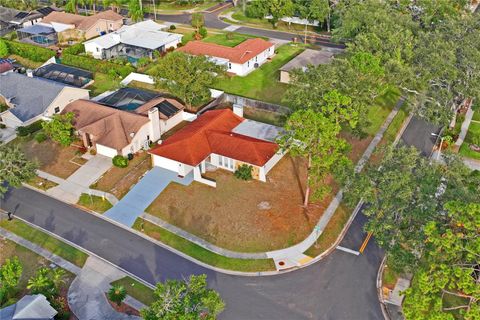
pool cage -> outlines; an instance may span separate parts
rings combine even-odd
[[[132,111],[136,109],[140,106],[153,99],[160,95],[157,93],[126,87],[128,88],[122,88],[102,99],[99,102],[105,105],[119,109],[123,110]]]
[[[46,65],[39,68],[34,71],[34,76],[40,77],[54,81],[59,82],[76,87],[81,88],[85,87],[91,83],[93,79],[93,73],[84,70],[55,63],[50,64]]]
[[[17,30],[17,35],[19,40],[23,42],[29,43],[42,46],[48,46],[56,44],[58,41],[57,34],[53,28],[46,26],[36,24],[34,25],[23,28]]]

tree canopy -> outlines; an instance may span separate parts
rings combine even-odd
[[[75,116],[74,112],[70,112],[65,114],[57,114],[53,115],[51,120],[42,122],[42,127],[44,131],[50,138],[58,143],[63,146],[68,146],[74,141],[73,132],[74,128],[73,124],[73,120]]]
[[[156,300],[147,308],[141,310],[142,317],[146,320],[175,320],[179,319],[192,320],[214,320],[219,313],[223,310],[225,305],[217,292],[212,289],[207,288],[206,275],[198,275],[200,276],[191,275],[188,280],[183,281],[173,280],[168,280],[164,283],[158,283],[154,292]]]
[[[183,100],[188,107],[197,106],[207,101],[211,95],[209,89],[217,77],[222,76],[226,71],[224,67],[217,65],[213,62],[209,61],[207,57],[203,56],[194,56],[185,54],[181,52],[172,52],[157,61],[150,73],[154,78],[157,85],[167,87],[170,92]]]
[[[7,191],[7,184],[12,187],[20,187],[22,183],[28,181],[36,175],[37,164],[29,160],[23,152],[17,146],[1,145],[0,148],[0,197]]]

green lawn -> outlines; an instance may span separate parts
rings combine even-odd
[[[32,227],[25,223],[17,219],[10,221],[6,220],[0,221],[0,227],[1,227],[31,242],[36,244],[49,251],[71,262],[80,267],[82,267],[88,257],[88,255],[81,251],[53,237],[52,237],[41,231]]]
[[[471,150],[469,146],[473,142],[475,138],[480,140],[480,123],[475,122],[471,122],[470,126],[466,135],[464,143],[461,146],[459,152],[462,156],[466,157],[480,160],[480,152],[478,152]]]
[[[82,193],[77,203],[77,204],[95,212],[99,213],[103,213],[111,208],[112,208],[112,204],[107,200],[99,196],[91,195],[84,193]]]
[[[121,285],[127,290],[127,294],[146,305],[150,305],[155,299],[154,294],[154,290],[148,287],[134,279],[128,276],[124,277],[111,283],[111,285]]]
[[[38,176],[35,176],[35,177],[28,181],[26,182],[30,185],[38,189],[45,191],[58,185],[58,184],[49,180],[42,178]]]
[[[135,222],[133,228],[140,231],[142,230],[142,221],[143,223],[143,232],[149,236],[166,244],[198,260],[213,266],[225,269],[248,272],[270,271],[275,270],[275,267],[272,259],[252,259],[252,260],[228,258],[214,253],[166,230],[158,226],[138,218]]]
[[[284,94],[289,85],[279,82],[279,68],[302,52],[303,47],[287,44],[277,48],[277,53],[270,62],[267,62],[258,69],[243,77],[235,76],[225,79],[220,79],[214,84],[214,88],[230,93],[250,98],[256,99],[273,103],[280,104]]]
[[[368,120],[370,121],[370,125],[366,128],[366,132],[370,135],[375,135],[380,128],[383,123],[388,115],[396,104],[400,97],[400,91],[395,88],[391,88],[382,95],[378,97],[374,101],[368,112]]]
[[[88,87],[86,88],[90,90],[91,90],[90,95],[91,96],[93,97],[98,95],[106,91],[112,91],[118,89],[120,86],[120,79],[115,79],[110,76],[109,75],[97,72],[94,76],[94,83]]]
[[[476,110],[478,111],[475,111],[473,115],[472,120],[477,121],[479,121],[480,123],[480,110]]]
[[[223,34],[219,34],[208,36],[202,41],[212,43],[230,47],[234,47],[239,44],[248,39],[253,38],[257,38],[257,36],[246,35],[237,33],[229,33]]]

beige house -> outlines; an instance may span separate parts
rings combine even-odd
[[[89,91],[84,89],[67,86],[68,85],[37,77],[29,76],[10,71],[0,75],[0,100],[4,102],[9,108],[0,114],[0,123],[10,128],[16,128],[20,126],[25,126],[42,119],[48,119],[54,114],[60,113],[64,109],[66,105],[78,99],[89,99]]]
[[[123,17],[111,10],[107,10],[90,16],[85,16],[62,12],[53,12],[48,15],[42,20],[41,24],[51,26],[57,33],[59,43],[66,43],[79,42],[112,32],[117,30],[123,26]]]

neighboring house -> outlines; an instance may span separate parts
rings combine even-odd
[[[71,103],[64,109],[63,113],[73,112],[75,114],[74,125],[83,142],[85,147],[94,149],[100,154],[111,157],[122,155],[134,154],[142,149],[148,149],[151,142],[159,140],[161,135],[185,120],[187,114],[183,112],[184,106],[175,99],[155,96],[146,103],[133,92],[120,91],[106,97],[106,101],[111,101],[119,99],[117,105],[108,105],[102,100],[98,102],[87,100],[78,100]]]
[[[304,71],[310,66],[317,66],[321,64],[329,64],[333,60],[335,52],[324,49],[320,50],[322,51],[307,49],[280,68],[280,82],[285,83],[290,83],[290,75],[293,69],[301,69]]]
[[[84,88],[90,86],[94,81],[94,77],[93,73],[85,70],[60,64],[53,62],[45,64],[33,71],[33,76],[39,77],[58,82],[75,87],[80,88]]]
[[[109,59],[119,57],[126,57],[131,62],[136,62],[139,58],[146,57],[153,59],[155,51],[159,53],[164,52],[169,48],[176,48],[181,41],[183,35],[162,31],[167,27],[150,20],[146,20],[132,25],[124,26],[116,31],[100,37],[84,42],[85,49],[86,53],[91,54],[94,58],[101,59]]]
[[[10,71],[14,69],[13,62],[11,59],[4,59],[0,58],[0,74]]]
[[[195,180],[212,186],[216,184],[202,177],[202,173],[205,173],[207,166],[213,166],[234,172],[240,166],[244,164],[251,165],[253,178],[266,182],[266,175],[284,155],[275,142],[276,137],[283,131],[279,127],[244,119],[239,111],[238,115],[229,109],[207,111],[192,122],[169,137],[158,146],[148,151],[152,156],[153,165],[176,172],[182,177],[193,173]]]
[[[72,87],[56,82],[37,77],[29,76],[10,71],[0,75],[0,103],[4,103],[10,108],[0,114],[0,122],[8,127],[13,128],[28,125],[38,120],[50,118],[53,114],[60,113],[68,103],[78,99],[89,99],[89,90]]]
[[[0,21],[2,25],[7,26],[11,26],[16,28],[20,28],[34,25],[42,20],[47,15],[54,11],[58,11],[59,9],[52,7],[45,7],[28,12],[26,11],[20,11],[12,8],[4,7],[0,7]]]
[[[14,304],[4,308],[0,310],[0,320],[53,320],[56,315],[57,315],[57,311],[53,308],[47,300],[45,296],[41,294],[34,295],[26,295],[22,297],[19,301]]]
[[[260,38],[256,38],[252,39],[248,39],[234,47],[229,47],[201,41],[190,41],[185,46],[181,47],[176,51],[184,52],[193,55],[203,55],[207,56],[217,64],[226,66],[227,72],[242,76],[246,75],[257,68],[274,55],[274,44]]]
[[[107,10],[90,16],[86,16],[63,12],[52,12],[41,21],[41,24],[53,28],[57,34],[59,43],[66,43],[70,44],[86,40],[115,31],[123,26],[123,17],[111,10]]]

